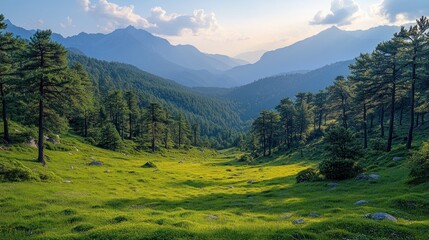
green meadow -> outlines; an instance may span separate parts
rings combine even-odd
[[[411,185],[407,184],[409,170],[408,165],[409,154],[402,146],[398,146],[390,153],[369,151],[362,162],[368,172],[380,175],[379,180],[359,180],[355,179],[333,182],[323,180],[310,183],[296,183],[296,173],[308,167],[315,166],[324,158],[323,143],[317,141],[305,147],[302,158],[299,152],[284,153],[258,159],[252,164],[242,163],[237,160],[242,153],[235,149],[218,151],[194,147],[189,150],[170,149],[152,153],[130,151],[122,153],[105,150],[86,144],[83,139],[72,135],[61,136],[61,144],[47,146],[48,166],[44,167],[36,161],[37,149],[25,144],[2,146],[0,153],[0,163],[6,165],[13,161],[21,163],[36,176],[50,176],[44,180],[0,183],[0,239],[7,239],[429,239],[429,184]],[[363,215],[377,212],[386,212],[396,217],[397,221],[379,221],[367,219]],[[156,168],[141,167],[149,161],[155,164]],[[363,205],[354,205],[359,200],[369,201]],[[391,160],[398,155],[404,158],[398,161]],[[420,132],[420,142],[425,130]]]

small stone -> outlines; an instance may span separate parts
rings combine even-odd
[[[403,159],[402,157],[393,157],[392,160],[395,161],[399,161]]]
[[[140,167],[145,168],[157,168],[157,166],[153,163],[149,161],[147,162],[143,165]]]
[[[110,173],[112,171],[108,170],[105,170],[104,173]]]
[[[369,203],[367,200],[360,200],[358,201],[357,201],[353,204],[355,205],[362,206],[360,205],[365,205]]]
[[[86,165],[90,166],[101,166],[104,164],[100,161],[93,160],[95,161],[92,161]]]
[[[310,212],[308,216],[311,217],[316,218],[320,217],[318,216],[320,215],[315,212]]]
[[[375,174],[361,174],[357,176],[356,179],[359,180],[377,180],[381,177],[379,175]]]
[[[70,180],[64,180],[64,183],[72,183],[72,181]]]
[[[250,180],[246,182],[249,184],[253,184],[255,182],[252,180]]]
[[[305,223],[305,220],[301,218],[302,219],[293,220],[292,222],[294,225],[303,224]]]
[[[389,214],[381,212],[376,212],[378,213],[367,214],[363,216],[365,217],[372,220],[386,220],[395,221],[396,223],[397,219],[395,217]]]
[[[38,148],[38,147],[34,138],[33,137],[29,137],[27,141],[27,143],[30,147],[37,148]]]
[[[228,188],[234,188],[234,186],[233,185],[229,185]]]
[[[74,170],[74,167],[72,166],[70,166],[70,170]]]
[[[340,185],[337,183],[329,183],[328,182],[327,187],[334,188],[338,187]]]
[[[282,215],[281,214],[280,219],[287,219],[291,217],[293,215],[291,213],[287,213]]]
[[[205,218],[207,219],[212,220],[218,220],[219,217],[216,215],[209,215]]]

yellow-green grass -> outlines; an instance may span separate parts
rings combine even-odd
[[[295,176],[299,171],[316,164],[325,157],[320,152],[321,145],[316,143],[305,148],[303,159],[299,153],[280,154],[259,160],[250,166],[235,160],[241,153],[233,149],[218,151],[196,148],[189,150],[165,150],[155,154],[140,152],[129,154],[118,153],[100,149],[86,144],[75,135],[63,136],[61,146],[67,146],[65,151],[47,151],[50,160],[46,169],[34,161],[37,150],[23,144],[10,146],[0,151],[0,161],[18,160],[35,172],[53,171],[62,180],[43,182],[32,181],[28,182],[0,183],[0,239],[208,239],[429,239],[429,184],[411,186],[406,183],[408,174],[407,157],[400,146],[391,154],[378,153],[368,154],[368,166],[371,172],[382,176],[378,181],[350,180],[338,182],[339,187],[332,189],[326,186],[329,181],[295,184]],[[386,212],[398,218],[397,222],[371,220],[364,218],[365,213]],[[104,166],[87,166],[92,160],[102,161]],[[353,205],[357,200],[368,200],[369,204],[362,206]],[[392,162],[391,158],[398,154],[406,157],[398,162]],[[148,161],[153,162],[158,168],[141,168]],[[301,218],[305,220],[304,224],[293,225],[292,221]],[[320,217],[310,217],[309,212],[316,212]]]

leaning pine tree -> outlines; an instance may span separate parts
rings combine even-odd
[[[56,43],[51,40],[51,30],[37,31],[30,39],[29,45],[24,57],[25,60],[24,69],[26,73],[25,84],[29,91],[34,93],[33,99],[38,102],[38,161],[45,165],[46,163],[44,156],[44,142],[45,116],[48,111],[51,114],[59,114],[60,110],[66,106],[68,99],[74,95],[74,90],[72,85],[73,80],[67,77],[65,73],[67,69],[66,50],[60,44]]]

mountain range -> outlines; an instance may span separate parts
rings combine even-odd
[[[368,30],[350,31],[345,31],[335,27],[330,28],[308,38],[286,47],[264,53],[259,61],[249,65],[244,61],[223,55],[207,54],[190,45],[172,45],[165,39],[155,36],[144,30],[135,28],[131,26],[123,29],[118,29],[108,34],[93,34],[81,33],[75,36],[65,38],[58,34],[53,34],[53,39],[68,48],[73,48],[88,56],[103,60],[121,62],[131,64],[153,74],[169,79],[186,86],[197,87],[235,87],[245,85],[266,77],[300,71],[308,71],[317,69],[330,64],[355,58],[359,53],[372,51],[379,42],[390,39],[399,28],[394,26],[383,26],[372,28]],[[9,21],[5,21],[8,25],[7,31],[27,39],[36,31],[27,30],[14,25]]]

